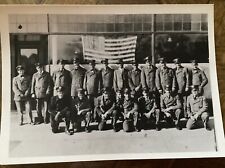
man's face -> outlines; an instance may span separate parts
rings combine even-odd
[[[37,72],[41,73],[43,71],[43,67],[37,66],[39,67],[36,67]]]
[[[192,93],[195,98],[198,94],[198,90],[192,90]]]
[[[192,66],[195,70],[198,66],[198,64],[196,63],[192,63]]]
[[[171,91],[170,90],[166,90],[165,93],[166,95],[170,95],[171,93]]]
[[[103,95],[105,99],[109,99],[109,93],[107,92],[106,91]]]
[[[61,91],[58,91],[57,94],[59,99],[62,99],[64,95],[65,94]]]
[[[108,63],[106,63],[104,65],[106,69],[108,67]]]
[[[125,100],[129,100],[131,96],[130,95],[129,93],[125,93],[124,96]]]
[[[122,94],[119,92],[117,92],[116,95],[117,99],[121,99],[122,98]]]
[[[92,70],[95,69],[95,64],[90,64],[90,66]]]
[[[124,66],[124,64],[122,62],[120,65],[121,70]]]
[[[78,69],[79,65],[79,63],[74,63],[74,69]]]
[[[180,68],[182,66],[180,65],[182,64],[178,63],[174,65],[177,67],[175,68]]]
[[[152,63],[148,61],[147,64],[148,67],[151,67],[152,65]]]
[[[60,71],[63,70],[65,65],[63,64],[59,64],[59,69]]]
[[[137,70],[138,68],[138,64],[134,64],[136,65],[133,65],[134,70]]]
[[[160,67],[165,68],[166,67],[166,63],[164,62],[159,64],[162,66]]]
[[[145,92],[142,93],[144,98],[147,99],[149,97],[147,93]]]
[[[23,75],[24,75],[25,71],[22,69],[21,69],[17,71],[20,76]]]
[[[78,97],[81,101],[84,97],[84,94],[79,92],[78,95]]]

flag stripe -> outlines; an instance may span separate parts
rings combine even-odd
[[[133,61],[135,60],[134,56],[133,58],[129,58],[123,59],[124,62],[128,62]],[[119,63],[119,60],[117,59],[115,60],[109,60],[109,63]],[[95,59],[95,60],[97,63],[101,63],[102,59],[96,58]],[[91,57],[86,57],[86,60],[90,60],[90,61],[94,59]]]
[[[98,55],[100,54],[90,53],[87,52],[83,55],[95,58],[104,59],[121,59],[129,57],[135,57],[135,54],[133,53],[124,55],[112,56]]]
[[[134,48],[135,50],[136,46],[137,45],[130,45],[130,46],[116,47],[105,47],[106,52],[107,51],[120,50],[133,49]]]
[[[124,38],[118,39],[105,39],[106,44],[107,43],[110,42],[121,42],[126,41],[135,40],[136,42],[137,36],[135,36],[133,37]]]
[[[132,40],[132,41],[125,42],[119,43],[105,43],[106,48],[107,47],[116,46],[124,46],[132,44],[136,44],[136,42]]]
[[[121,55],[119,54],[133,53],[135,52],[135,49],[124,50],[122,51],[117,51],[107,52],[94,50],[90,49],[86,49],[85,52],[85,53],[89,52],[90,53],[94,53],[104,55],[109,55],[107,56],[114,55],[119,55],[117,54]]]

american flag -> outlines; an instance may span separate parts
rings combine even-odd
[[[85,35],[87,36],[82,36],[83,51],[84,59],[87,60],[94,60],[99,63],[104,59],[108,59],[109,63],[118,63],[119,59],[123,59],[124,63],[134,62],[135,58],[135,52],[136,46],[137,36],[120,37],[116,38],[106,38],[103,36],[97,36]]]

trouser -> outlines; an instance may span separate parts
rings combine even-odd
[[[203,112],[198,118],[197,120],[193,120],[189,118],[186,124],[187,129],[193,129],[195,126],[197,121],[201,120],[205,123],[207,123],[209,119],[209,115],[208,112]]]
[[[74,129],[79,130],[81,129],[81,122],[84,121],[85,123],[85,127],[88,128],[90,124],[91,120],[91,111],[87,111],[89,112],[85,112],[78,114],[76,114],[72,117],[70,118],[72,118],[73,126]]]
[[[155,121],[155,125],[158,125],[160,120],[160,111],[161,110],[157,109],[152,113],[149,111],[144,112],[142,115],[143,126],[145,127],[147,122],[147,120],[154,120]]]
[[[133,128],[138,129],[139,129],[139,121],[138,123],[139,117],[139,113],[136,111],[131,112],[133,113],[124,113],[124,116],[123,129],[125,132],[129,132],[133,130]]]
[[[63,119],[64,119],[67,132],[69,129],[71,116],[71,112],[70,111],[66,111],[60,112],[60,113],[56,119],[56,117],[57,111],[53,111],[55,112],[51,112],[50,115],[50,120],[52,131],[53,133],[57,133],[58,131],[59,125],[61,121],[62,123]]]
[[[36,99],[37,103],[36,106],[37,112],[37,116],[39,121],[43,122],[43,119],[45,123],[49,123],[49,119],[48,106],[48,100],[45,98],[38,98]]]
[[[30,100],[26,100],[24,101],[15,101],[16,106],[18,114],[19,114],[19,120],[20,124],[23,124],[24,120],[24,113],[26,116],[27,114],[27,120],[29,117],[29,122],[32,123],[33,121],[32,113],[31,109],[31,105]],[[25,113],[23,112],[24,106],[25,108]]]
[[[172,125],[173,125],[174,120],[175,121],[175,125],[178,125],[180,121],[182,110],[181,109],[177,109],[175,110],[171,110],[168,112],[170,115],[171,116],[166,116],[165,114],[165,118],[167,122],[168,123]]]
[[[95,118],[98,122],[98,129],[100,130],[104,130],[106,123],[107,120],[111,118],[109,117],[112,117],[111,123],[114,129],[116,129],[116,123],[119,117],[119,111],[117,110],[112,110],[107,112],[105,117],[103,118],[102,119],[102,115],[106,113],[100,109],[102,108],[98,107],[96,107],[95,110],[95,112],[94,112],[96,116],[95,117],[97,118]]]
[[[179,93],[181,100],[182,106],[183,104],[183,117],[187,118],[188,114],[187,113],[187,93],[183,92],[185,93]]]

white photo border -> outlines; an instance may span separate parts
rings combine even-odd
[[[152,159],[175,158],[186,158],[225,157],[225,142],[222,118],[219,95],[215,55],[214,32],[214,7],[211,3],[210,5],[203,4],[167,5],[151,5],[145,4],[143,5],[0,5],[0,24],[2,56],[2,111],[0,143],[0,164],[14,164],[41,163],[60,162],[106,160],[119,160],[142,159]],[[12,158],[9,157],[9,145],[10,123],[10,97],[11,89],[9,84],[11,80],[11,67],[10,52],[9,29],[9,20],[8,18],[9,14],[141,14],[167,14],[171,13],[173,14],[192,13],[190,14],[199,13],[204,13],[208,14],[208,32],[209,54],[209,61],[212,99],[214,114],[214,118],[216,142],[218,151],[214,152],[192,152],[170,153],[142,153],[112,154],[82,155],[64,156],[34,157]]]

